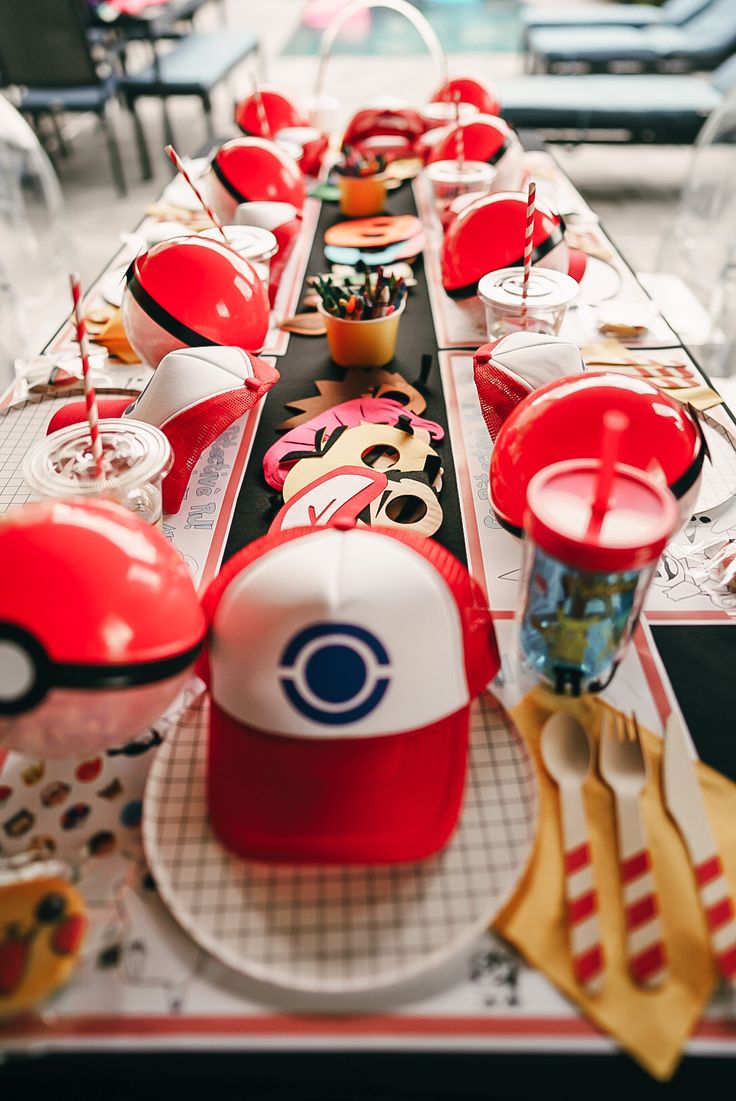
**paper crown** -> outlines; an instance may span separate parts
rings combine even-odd
[[[210,691],[208,791],[211,822],[222,843],[244,856],[264,860],[364,863],[402,862],[424,858],[445,844],[457,823],[465,779],[470,701],[484,689],[500,667],[491,617],[483,594],[461,564],[441,546],[426,538],[371,529],[292,529],[262,538],[235,556],[209,588],[202,603],[210,626],[208,646],[198,668]]]
[[[478,348],[473,358],[474,379],[478,394],[482,413],[491,438],[495,441],[501,426],[517,405],[535,389],[552,380],[584,371],[585,365],[578,345],[555,336],[528,332],[513,333]]]
[[[97,400],[100,418],[130,417],[159,427],[169,440],[174,456],[173,466],[163,481],[163,512],[172,514],[179,510],[192,472],[202,452],[237,419],[247,413],[279,379],[279,372],[264,361],[237,348],[186,349],[168,354],[137,399],[122,398]],[[47,434],[87,418],[85,402],[75,402],[62,407],[49,422]]]

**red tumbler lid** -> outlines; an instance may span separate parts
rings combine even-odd
[[[564,461],[545,468],[534,476],[528,486],[524,527],[527,535],[548,554],[571,566],[594,572],[618,571],[642,568],[656,561],[678,523],[679,514],[675,499],[670,491],[636,468],[616,463],[608,506],[598,524],[592,509],[601,463],[598,459]]]

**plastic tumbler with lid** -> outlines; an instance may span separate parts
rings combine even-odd
[[[98,474],[92,453],[88,425],[84,422],[63,428],[37,441],[28,451],[23,463],[23,476],[33,495],[42,499],[60,499],[97,497],[115,501],[152,525],[160,525],[162,520],[162,481],[174,462],[171,447],[165,435],[157,428],[144,422],[126,418],[122,420],[100,419],[99,428],[103,448],[102,475]]]
[[[672,493],[640,470],[621,464],[610,465],[604,508],[598,507],[604,463],[599,459],[559,462],[537,473],[528,486],[525,525],[523,596],[518,618],[521,649],[528,668],[557,692],[575,695],[602,690],[612,678],[638,620],[660,554],[678,523],[678,510]]]
[[[579,284],[568,275],[550,268],[533,267],[530,274],[526,304],[526,317],[523,308],[523,268],[519,266],[499,269],[484,275],[478,285],[478,295],[485,308],[487,336],[492,340],[523,329],[533,332],[551,335],[558,335],[567,310],[579,293]]]

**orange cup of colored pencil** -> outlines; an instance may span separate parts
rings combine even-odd
[[[321,299],[318,309],[324,319],[331,358],[340,366],[383,366],[394,357],[400,319],[406,304],[406,287],[403,279],[384,279],[383,272],[379,267],[376,280],[367,278],[359,293],[320,278],[315,285]]]

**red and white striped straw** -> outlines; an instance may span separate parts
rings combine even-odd
[[[534,181],[530,181],[528,187],[524,245],[521,318],[522,328],[527,329],[527,301],[530,273],[532,264],[536,186]]]
[[[222,224],[220,220],[205,200],[201,193],[191,178],[179,156],[172,145],[167,145],[164,150],[176,168],[191,188],[207,215],[218,230],[226,244],[230,244],[229,243]]]
[[[456,130],[456,159],[458,166],[459,172],[462,173],[464,168],[465,153],[464,146],[464,137],[460,119],[460,109],[461,95],[459,90],[454,93]]]
[[[255,75],[253,73],[252,77],[253,93],[260,124],[261,136],[270,139],[272,138],[272,134],[266,111],[265,106]]]
[[[95,462],[97,478],[103,475],[102,467],[103,448],[98,425],[98,413],[95,390],[90,375],[89,353],[86,328],[81,306],[82,295],[80,277],[75,274],[70,274],[70,281],[77,341],[79,345],[82,364],[84,393],[85,397],[86,411],[91,441],[92,454]]]

